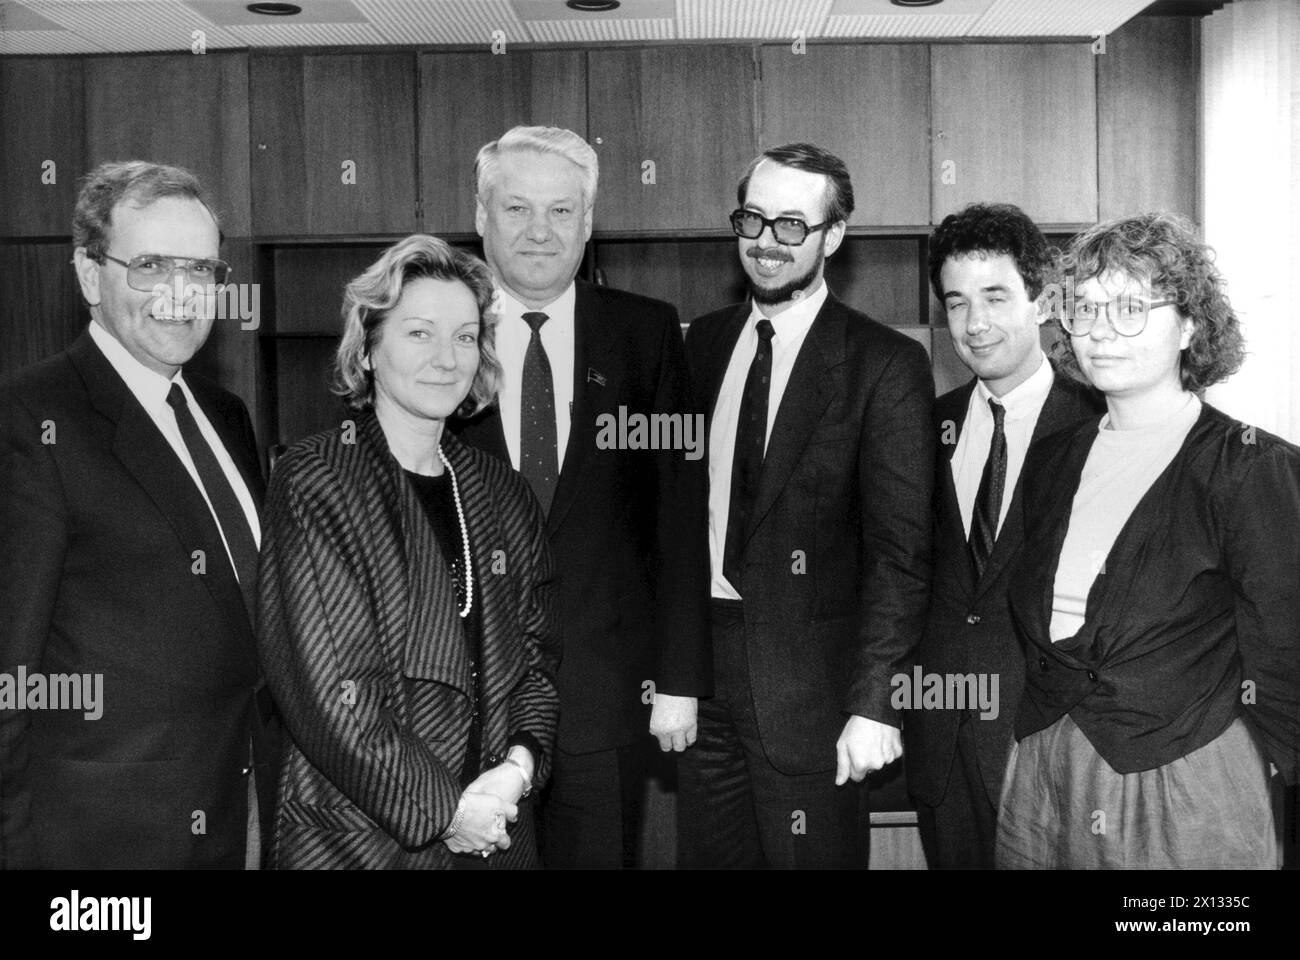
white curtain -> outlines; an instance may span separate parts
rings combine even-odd
[[[1201,184],[1205,240],[1216,249],[1231,301],[1244,326],[1249,354],[1242,371],[1222,385],[1211,388],[1206,398],[1235,418],[1281,435],[1292,442],[1300,442],[1300,3],[1295,0],[1236,0],[1202,20],[1202,118],[1204,173]]]

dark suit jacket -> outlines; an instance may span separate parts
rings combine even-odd
[[[1261,734],[1264,751],[1290,785],[1300,776],[1300,478],[1300,448],[1262,430],[1249,428],[1206,403],[1178,453],[1136,506],[1119,533],[1090,592],[1083,626],[1076,635],[1053,644],[1049,632],[1056,572],[1082,470],[1098,433],[1095,419],[1043,441],[1025,464],[1025,544],[1013,567],[1009,597],[1016,628],[1028,653],[1025,694],[1014,726],[1017,740],[1046,727],[1068,713],[1104,760],[1119,773],[1150,770],[1180,758],[1213,740],[1240,714]]]
[[[929,592],[934,445],[930,426],[934,388],[926,353],[919,343],[828,297],[805,337],[784,394],[767,447],[757,499],[746,534],[739,582],[758,730],[769,760],[783,772],[796,775],[835,768],[835,744],[848,716],[854,714],[897,726],[902,722],[890,703],[890,678],[904,666],[920,636]],[[688,329],[687,352],[697,390],[712,412],[731,354],[751,309],[747,302],[699,318]]]
[[[704,458],[687,460],[682,450],[597,449],[598,418],[603,415],[695,413],[675,309],[663,302],[577,280],[576,294],[575,379],[570,438],[546,525],[559,573],[564,652],[557,681],[562,705],[558,743],[569,753],[586,753],[628,744],[648,734],[647,683],[652,681],[659,692],[685,697],[712,693],[712,663],[709,639],[706,477]],[[459,427],[462,440],[510,462],[497,406]]]
[[[202,496],[170,445],[86,332],[67,351],[0,381],[0,672],[103,673],[103,717],[94,721],[66,711],[0,711],[0,863],[12,867],[244,867],[249,743],[256,739],[259,764],[272,763],[257,706],[260,677],[251,625],[216,525]],[[257,501],[263,490],[251,423],[239,399],[197,376],[185,378]],[[264,814],[271,811],[273,768],[260,766]],[[206,573],[194,573],[196,549],[206,554]]]
[[[982,577],[977,582],[959,508],[951,464],[976,381],[972,381],[940,397],[935,404],[935,432],[942,455],[937,456],[934,521],[935,563],[931,603],[924,633],[914,661],[925,673],[998,675],[998,716],[975,722],[977,757],[990,803],[997,808],[1003,773],[1012,740],[1012,726],[1023,686],[1024,658],[1007,607],[1008,565],[1023,541],[1023,469],[1012,494],[1007,514]],[[948,709],[908,711],[905,718],[908,786],[915,799],[937,807],[946,792],[955,752],[960,711]],[[1031,443],[1103,411],[1104,403],[1097,393],[1056,368],[1055,379],[1033,429]]]
[[[291,740],[280,785],[274,863],[283,868],[422,868],[451,866],[454,857],[437,838],[453,821],[475,703],[469,651],[461,626],[453,585],[432,526],[372,412],[356,415],[354,434],[344,426],[300,441],[278,460],[271,479],[261,573],[259,647]],[[543,748],[534,777],[536,787],[547,780],[558,711],[553,675],[559,654],[553,567],[536,502],[521,477],[503,463],[444,435],[443,449],[453,467],[472,544],[474,597],[483,614],[479,674],[483,756],[505,753],[508,735],[529,732]],[[492,859],[491,866],[537,864],[532,837]]]

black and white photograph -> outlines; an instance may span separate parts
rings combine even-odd
[[[1079,908],[1079,943],[1293,940],[1286,888],[1300,852],[1300,2],[1275,0],[0,0],[0,903],[0,931],[16,943],[213,945],[316,903],[302,941],[340,944],[327,916],[369,915],[366,938],[421,922],[477,926],[522,950],[532,929],[570,915],[640,940],[682,922],[818,934],[863,924],[916,925],[942,939],[1015,912]],[[794,898],[836,921],[788,916]]]

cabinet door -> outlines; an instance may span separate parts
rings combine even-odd
[[[1199,22],[1191,17],[1137,17],[1106,39],[1106,52],[1098,58],[1098,124],[1100,215],[1102,219],[1160,210],[1196,217],[1199,60]]]
[[[251,68],[253,211],[257,234],[265,236],[404,234],[416,230],[415,121],[415,57],[408,53],[371,53],[363,55],[255,55]]]
[[[249,236],[248,57],[244,52],[88,58],[84,61],[87,160],[89,168],[103,161],[139,159],[181,166],[193,171],[215,196],[226,236]]]
[[[1095,222],[1097,212],[1096,101],[1094,57],[1088,43],[934,45],[931,49],[933,138],[932,175],[933,222],[975,200],[1014,202],[1040,224],[1075,224]]]
[[[929,223],[929,59],[926,45],[907,45],[810,45],[803,54],[793,54],[790,45],[765,46],[761,53],[760,101],[762,106],[761,147],[799,141],[812,142],[841,157],[848,166],[857,205],[850,226],[920,225]]]
[[[474,233],[475,159],[479,148],[519,124],[564,127],[586,137],[585,57],[580,50],[512,52],[507,55],[460,52],[427,53],[420,56],[420,175],[424,230],[436,235]]]
[[[754,122],[754,70],[750,47],[740,46],[605,49],[588,54],[588,97],[591,141],[600,156],[601,174],[595,229],[607,231],[691,231],[728,232],[726,216],[734,208],[736,183],[757,150]]]
[[[0,237],[68,235],[80,176],[84,171],[83,70],[80,58],[0,58],[0,131],[4,131],[0,159]]]

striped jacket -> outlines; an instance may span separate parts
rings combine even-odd
[[[471,662],[459,621],[452,582],[431,526],[372,413],[366,412],[334,429],[298,442],[279,460],[271,478],[261,555],[259,652],[290,738],[279,783],[272,864],[281,868],[434,868],[451,866],[453,856],[437,838],[451,824],[461,791],[459,781],[472,714]],[[545,750],[533,780],[539,788],[547,778],[559,706],[553,678],[560,657],[554,571],[539,507],[521,477],[506,464],[444,435],[442,443],[458,483],[472,545],[475,603],[482,603],[482,753],[503,753],[508,737],[519,730],[533,734]],[[537,857],[524,802],[511,849],[490,859],[489,866],[534,865]]]

